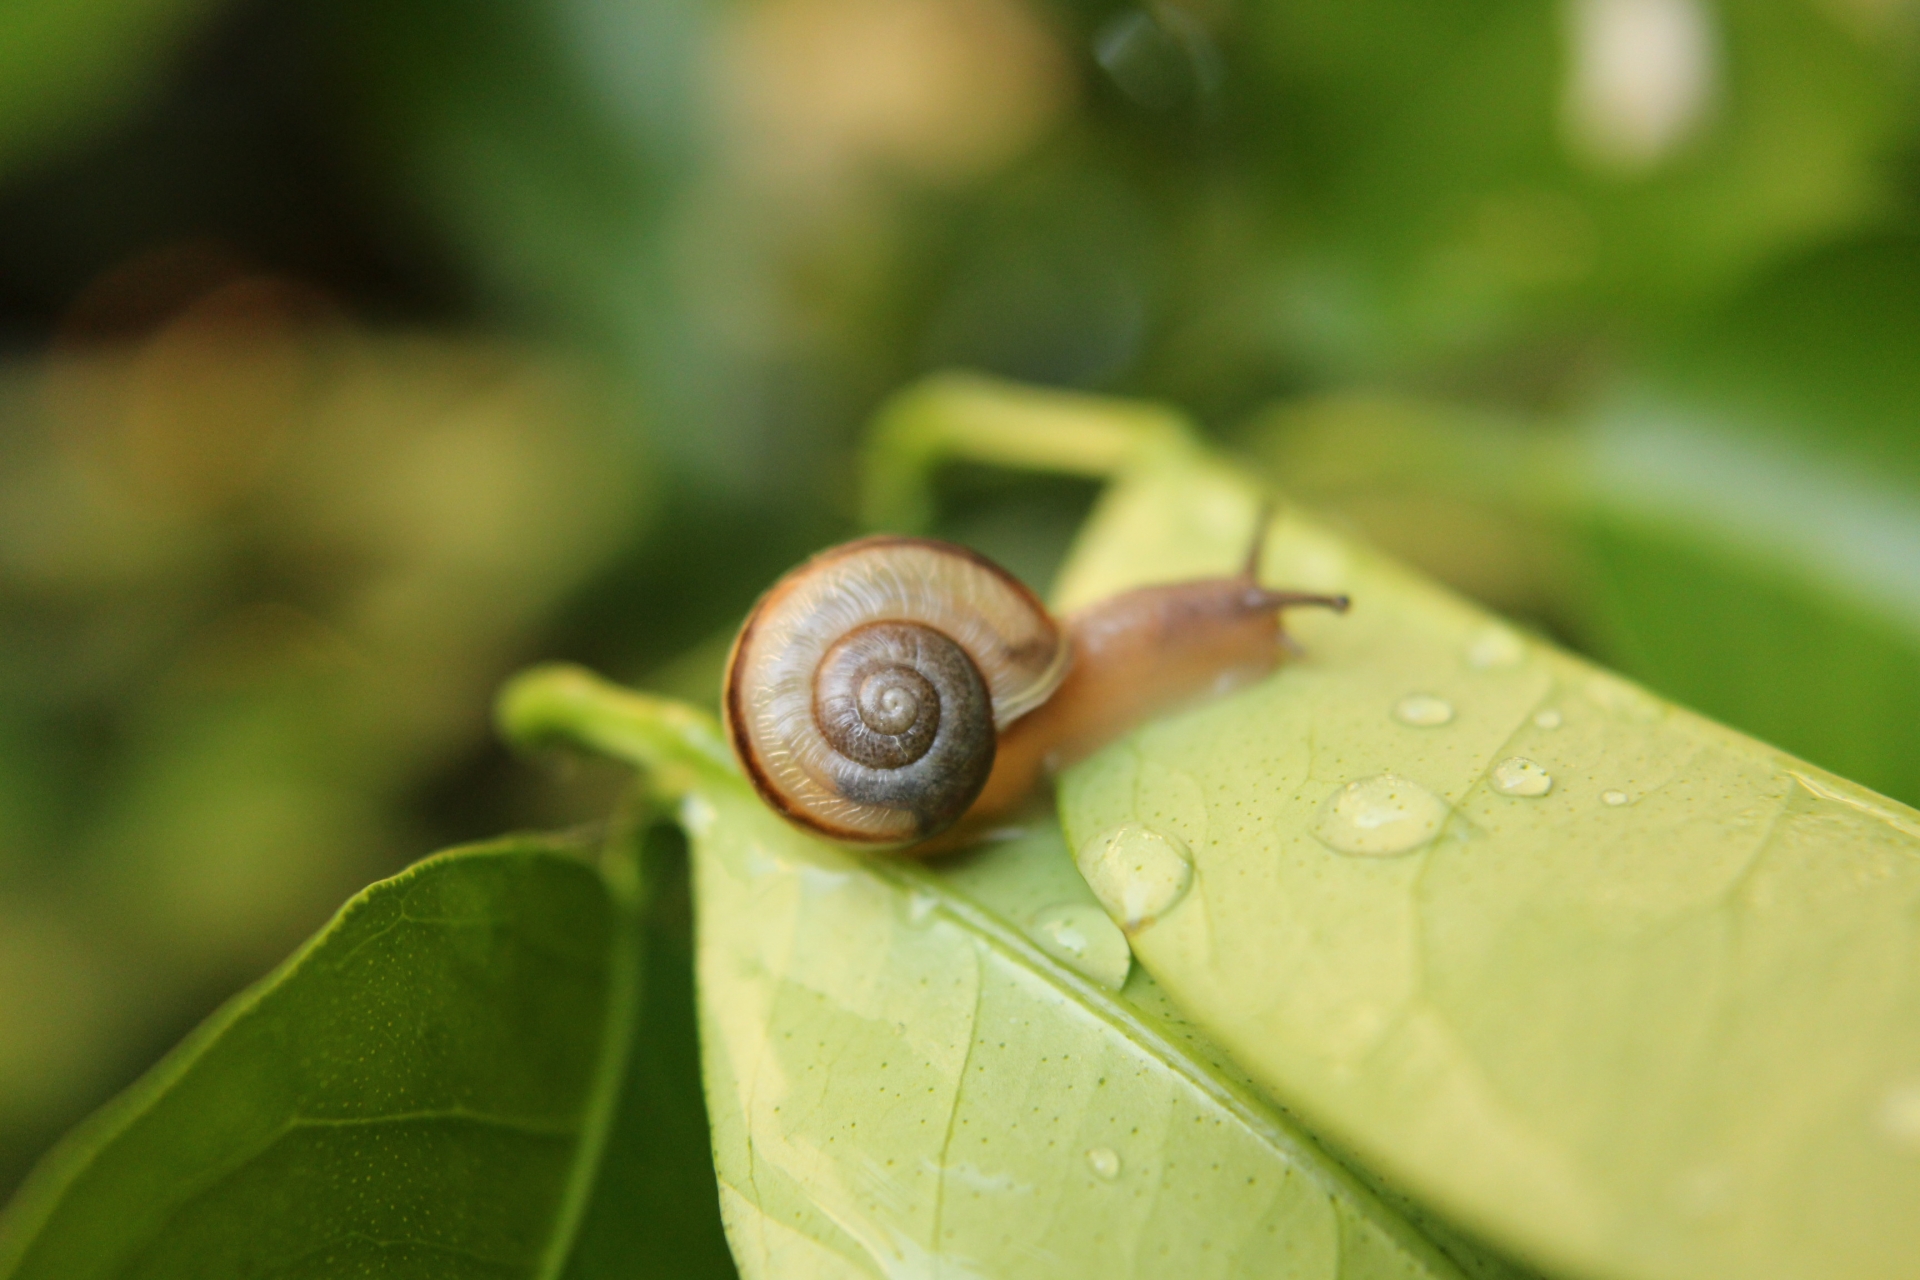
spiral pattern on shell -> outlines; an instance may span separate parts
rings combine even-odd
[[[994,738],[990,705],[983,678],[962,649],[945,635],[919,624],[875,623],[857,629],[834,644],[817,670],[814,690],[816,727],[845,762],[835,773],[841,795],[859,803],[912,811],[935,820],[957,818],[980,792],[992,767]]]
[[[1065,672],[1066,646],[1056,625],[1026,588],[990,562],[962,548],[922,539],[874,538],[836,548],[801,566],[770,590],[747,619],[730,660],[724,706],[736,754],[756,788],[781,814],[824,835],[855,843],[896,844],[924,838],[956,822],[979,793],[991,770],[998,730],[1049,696]]]

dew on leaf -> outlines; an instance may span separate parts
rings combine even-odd
[[[1110,1181],[1116,1179],[1121,1171],[1121,1158],[1111,1147],[1097,1146],[1086,1151],[1086,1160],[1092,1171],[1101,1179]]]
[[[1477,670],[1491,670],[1508,668],[1518,665],[1525,656],[1525,644],[1519,635],[1507,627],[1496,625],[1481,629],[1469,640],[1465,653],[1467,665]]]
[[[1343,785],[1328,798],[1314,834],[1336,852],[1359,856],[1385,857],[1408,853],[1431,840],[1438,833],[1450,812],[1444,801],[1419,784],[1393,773],[1386,773]]]
[[[1128,934],[1152,924],[1182,900],[1191,886],[1193,870],[1191,853],[1179,837],[1133,821],[1094,838],[1081,848],[1075,859],[1083,877],[1107,911]]]
[[[714,806],[703,796],[693,792],[683,799],[680,806],[680,822],[690,836],[701,837],[711,831],[717,816]]]
[[[1393,709],[1393,717],[1402,724],[1414,727],[1435,727],[1447,724],[1454,718],[1455,710],[1452,704],[1445,699],[1430,694],[1411,694],[1401,699]]]
[[[1533,717],[1533,721],[1536,726],[1542,729],[1550,730],[1559,728],[1563,723],[1562,713],[1556,709],[1547,709],[1539,712]]]
[[[1631,798],[1626,792],[1618,790],[1607,790],[1602,793],[1602,800],[1606,805],[1614,807],[1624,806],[1631,803]]]
[[[1492,784],[1495,790],[1504,795],[1523,798],[1537,798],[1548,794],[1554,784],[1551,775],[1537,763],[1522,757],[1511,757],[1498,763],[1492,773]]]
[[[1125,983],[1131,964],[1131,952],[1124,936],[1112,920],[1097,907],[1081,902],[1058,904],[1044,908],[1034,915],[1032,934],[1042,949],[1096,983],[1116,991]]]

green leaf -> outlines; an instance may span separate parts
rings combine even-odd
[[[1153,725],[1066,775],[1061,815],[1083,859],[1126,824],[1146,824],[1191,853],[1192,891],[1131,937],[1134,951],[1176,1002],[1278,1097],[1412,1194],[1523,1256],[1576,1273],[1625,1277],[1883,1276],[1919,1251],[1920,990],[1912,959],[1920,889],[1920,814],[1691,714],[1512,629],[1290,512],[1264,559],[1269,580],[1352,593],[1352,615],[1298,622],[1308,658],[1239,696]],[[1201,459],[1185,468],[1163,461],[1111,489],[1061,587],[1066,603],[1231,566],[1256,508],[1252,483]],[[1425,727],[1395,718],[1396,704],[1414,693],[1446,700],[1452,719]],[[1553,780],[1544,795],[1527,785],[1514,760],[1531,762]]]
[[[1393,1184],[1510,1252],[1571,1273],[1616,1277],[1884,1276],[1920,1249],[1920,987],[1913,960],[1920,907],[1920,815],[1553,650],[1289,509],[1271,532],[1262,566],[1267,581],[1352,594],[1350,617],[1302,616],[1294,626],[1307,657],[1240,695],[1150,725],[1064,776],[1059,803],[1074,849],[1115,917],[1138,916],[1131,948],[1172,1000],[1274,1096]],[[1159,448],[1124,461],[1059,583],[1065,609],[1141,584],[1221,573],[1239,561],[1258,506],[1256,483],[1195,449]],[[999,430],[968,431],[964,418],[1020,411],[978,389],[885,422],[874,447],[884,456],[936,428],[951,455],[1005,457]]]
[[[523,676],[505,695],[502,719],[522,739],[565,734],[649,768],[654,785],[678,792],[695,851],[703,1051],[723,1207],[740,1271],[750,1277],[919,1274],[1104,1276],[1288,1274],[1307,1276],[1458,1275],[1451,1260],[1270,1106],[1137,976],[1119,993],[1107,986],[1125,975],[1125,943],[1093,906],[1052,825],[937,869],[850,854],[792,830],[766,809],[726,763],[715,727],[678,704],[614,689],[559,668]],[[1080,927],[1105,929],[1107,965],[1074,966],[1046,925],[1073,907]]]
[[[735,1275],[720,1219],[706,1111],[702,1097],[692,969],[692,922],[688,862],[676,829],[663,825],[648,833],[643,846],[646,916],[639,1016],[627,1076],[589,1203],[565,1270],[565,1280],[701,1280],[726,1280]]]
[[[400,1274],[557,1276],[589,1202],[623,1081],[637,1005],[640,948],[631,892],[550,842],[515,839],[440,855],[366,891],[278,971],[230,1003],[136,1085],[73,1134],[47,1159],[0,1222],[0,1275],[10,1277]]]

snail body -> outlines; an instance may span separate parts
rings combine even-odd
[[[1345,609],[1345,599],[1266,590],[1252,577],[1258,543],[1241,575],[1142,588],[1101,601],[1063,620],[1054,619],[1020,581],[976,552],[931,539],[881,536],[824,551],[777,582],[749,614],[729,658],[722,706],[734,752],[760,795],[789,821],[838,841],[878,846],[916,844],[964,823],[981,823],[1017,805],[1046,774],[1082,758],[1152,715],[1200,694],[1262,676],[1277,664],[1284,641],[1278,614],[1289,605],[1312,604]]]

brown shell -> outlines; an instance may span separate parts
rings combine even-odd
[[[824,551],[777,582],[749,614],[728,663],[723,709],[736,755],[763,798],[792,821],[837,840],[866,844],[901,844],[924,838],[958,819],[986,779],[999,730],[1047,698],[1065,675],[1069,650],[1059,627],[1025,586],[976,552],[934,540],[882,535]],[[840,752],[822,728],[821,671],[831,650],[843,654],[849,637],[886,657],[861,654],[833,665],[870,674],[910,653],[923,656],[943,693],[931,712],[939,730],[914,730],[930,744],[894,778]],[[889,698],[926,697],[920,684],[907,679]],[[977,687],[953,665],[956,660],[972,666]],[[835,715],[843,714],[850,693],[835,693]]]

